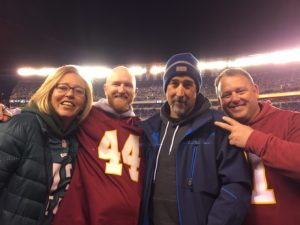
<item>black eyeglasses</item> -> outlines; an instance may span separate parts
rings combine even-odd
[[[70,89],[72,90],[75,96],[85,96],[85,89],[80,87],[71,87],[67,84],[57,84],[55,88],[56,89],[58,93],[64,94],[68,93]]]

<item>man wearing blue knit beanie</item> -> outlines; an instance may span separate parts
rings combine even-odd
[[[146,165],[144,190],[140,216],[140,225],[228,225],[240,225],[243,221],[250,204],[251,184],[248,166],[243,153],[228,143],[228,133],[213,125],[215,120],[221,120],[222,113],[210,108],[210,102],[200,92],[202,82],[197,59],[190,53],[181,53],[173,56],[167,61],[165,73],[163,79],[163,87],[167,100],[162,107],[159,113],[141,123],[145,133],[143,149]]]
[[[200,72],[198,66],[199,63],[197,59],[190,53],[180,53],[182,54],[177,54],[173,56],[167,61],[165,73],[163,79],[163,88],[166,93],[166,91],[167,85],[171,79],[172,77],[185,74],[189,75],[194,81],[196,86],[197,92],[197,94],[200,90],[201,84],[202,82]]]

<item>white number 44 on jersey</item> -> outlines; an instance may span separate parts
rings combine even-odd
[[[117,134],[116,129],[111,131],[106,131],[98,147],[98,154],[99,158],[105,160],[110,160],[106,164],[105,173],[109,174],[122,175],[123,166],[122,163],[123,163],[129,166],[129,171],[130,177],[133,181],[138,182],[138,177],[139,173],[138,170],[140,165],[139,148],[139,137],[134,135],[130,134],[125,143],[123,148],[121,152],[119,152]]]

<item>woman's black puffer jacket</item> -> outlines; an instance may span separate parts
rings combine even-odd
[[[8,122],[0,124],[0,225],[34,225],[38,224],[45,211],[50,186],[52,182],[52,164],[51,153],[48,146],[48,137],[46,125],[41,118],[37,114],[29,112],[25,112],[15,116]]]

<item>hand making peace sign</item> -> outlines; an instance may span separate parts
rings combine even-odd
[[[245,148],[247,141],[253,130],[252,128],[246,125],[244,125],[233,119],[229,117],[225,116],[223,116],[222,119],[228,123],[217,121],[214,124],[230,132],[229,139],[229,143],[232,145],[234,145],[241,148]]]

